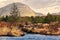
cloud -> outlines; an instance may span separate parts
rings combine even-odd
[[[36,12],[40,12],[46,15],[49,11],[51,13],[60,12],[59,9],[60,11],[60,0],[25,0],[25,3],[35,10]]]
[[[22,2],[24,0],[0,0],[0,8],[5,6],[11,3],[16,2]]]
[[[43,7],[47,7],[50,6],[56,2],[56,0],[26,0],[28,1],[24,1],[29,5],[30,5],[35,8],[37,9],[38,7],[38,9]]]
[[[21,2],[26,4],[30,6],[35,9],[43,8],[48,7],[55,6],[56,5],[60,5],[60,0],[0,0],[0,3],[3,4],[15,2]]]
[[[53,14],[51,13],[59,13],[60,11],[60,6],[52,6],[54,7],[50,7],[44,8],[36,9],[36,11],[44,14],[45,16],[49,11],[49,13]]]
[[[0,0],[0,2],[6,1],[8,0]]]

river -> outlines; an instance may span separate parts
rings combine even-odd
[[[60,36],[50,36],[46,35],[48,36],[37,34],[26,34],[25,36],[21,37],[0,37],[0,40],[60,40]]]

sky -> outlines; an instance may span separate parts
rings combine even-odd
[[[21,2],[29,6],[30,7],[32,7],[30,8],[36,12],[42,13],[46,15],[48,12],[51,13],[56,13],[60,12],[60,0],[0,0],[0,8],[6,6],[6,5],[11,3],[14,2]]]

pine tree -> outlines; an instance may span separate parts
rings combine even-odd
[[[13,18],[13,21],[18,21],[20,18],[20,13],[15,3],[13,3],[13,5],[10,15],[11,13],[11,17]]]
[[[52,21],[52,16],[49,12],[45,18],[45,23],[48,23]]]
[[[21,15],[20,14],[20,13],[15,3],[13,3],[13,5],[12,10],[10,14],[15,17],[16,15],[16,17]]]

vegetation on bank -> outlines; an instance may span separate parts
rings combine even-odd
[[[11,22],[15,22],[13,21],[17,22],[15,21],[19,22],[23,21],[27,22],[38,23],[47,23],[59,21],[60,23],[60,15],[52,15],[48,13],[47,16],[40,16],[42,17],[38,16],[34,16],[36,17],[30,16],[32,17],[26,17],[14,16],[15,17],[11,16],[2,17],[1,16],[0,21]]]

